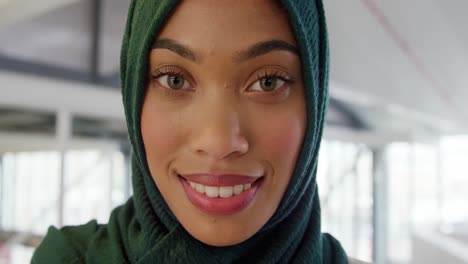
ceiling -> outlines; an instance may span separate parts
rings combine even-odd
[[[468,98],[468,31],[466,27],[468,20],[465,12],[468,8],[468,1],[462,0],[439,1],[435,0],[398,0],[386,1],[358,0],[350,1],[328,0],[324,2],[327,10],[331,49],[331,78],[335,85],[331,86],[332,94],[347,102],[365,119],[370,121],[378,129],[389,129],[400,124],[403,128],[413,126],[446,133],[467,132],[468,106],[465,102]]]
[[[38,1],[32,0],[0,0],[0,24],[5,25],[12,24],[36,16],[41,15],[50,11],[77,1],[79,0],[42,0]]]
[[[104,76],[114,74],[118,71],[120,45],[123,32],[128,4],[128,0],[103,0],[99,1],[89,0],[77,0],[65,5],[60,5],[47,11],[14,23],[9,23],[5,25],[0,24],[0,34],[2,38],[0,45],[0,56],[35,65],[40,64],[65,69],[79,73],[89,71],[93,64],[94,40],[97,43],[97,63],[98,73]],[[98,18],[93,18],[97,8],[99,13]],[[99,34],[96,40],[94,38],[95,30]],[[96,7],[96,3],[100,4]]]
[[[468,74],[468,18],[465,13],[468,8],[467,0],[399,0],[385,1],[363,0],[324,0],[328,22],[331,51],[331,107],[329,111],[329,122],[362,129],[366,128],[372,131],[390,133],[395,132],[448,134],[468,132]],[[111,87],[118,87],[119,52],[129,0],[77,0],[73,1],[53,0],[32,1],[22,0],[9,1],[0,0],[0,70],[12,70],[52,77],[105,84]],[[27,2],[36,2],[27,12],[19,11],[18,7]],[[23,15],[14,16],[15,11]]]

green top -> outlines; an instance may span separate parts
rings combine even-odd
[[[186,232],[169,209],[157,188],[148,169],[140,128],[140,115],[146,84],[147,63],[151,44],[156,33],[160,31],[171,10],[177,5],[177,1],[163,0],[133,0],[130,5],[121,54],[121,74],[123,101],[132,148],[132,177],[134,196],[112,212],[108,224],[99,226],[95,220],[80,226],[72,226],[59,229],[50,227],[44,240],[35,253],[32,260],[33,264],[46,263],[183,263],[348,263],[346,256],[339,242],[329,235],[321,233],[320,220],[320,207],[316,181],[316,174],[318,155],[328,100],[328,79],[329,57],[327,32],[322,0],[291,0],[282,2],[288,14],[299,46],[304,82],[307,111],[307,127],[305,137],[297,161],[294,172],[284,196],[276,212],[263,228],[249,239],[237,245],[222,247],[214,247],[201,243]]]

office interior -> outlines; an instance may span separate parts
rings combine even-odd
[[[330,48],[330,93],[329,106],[320,154],[317,178],[322,208],[322,229],[338,238],[349,255],[361,260],[378,264],[413,264],[468,263],[468,40],[467,19],[468,0],[399,0],[385,1],[363,0],[325,0],[325,7],[328,21]],[[0,0],[0,264],[28,263],[33,253],[50,226],[80,225],[92,219],[105,224],[112,209],[126,201],[132,194],[129,163],[131,152],[120,93],[119,72],[119,53],[129,0]]]

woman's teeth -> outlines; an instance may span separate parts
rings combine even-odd
[[[219,187],[207,186],[197,183],[188,181],[191,187],[197,191],[198,192],[206,195],[212,198],[220,197],[221,198],[229,198],[251,188],[251,183],[247,184],[231,186],[225,186]]]

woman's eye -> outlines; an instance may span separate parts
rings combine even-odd
[[[270,92],[275,90],[281,87],[285,84],[285,81],[280,78],[276,77],[265,77],[258,80],[258,81],[253,84],[250,90],[257,91],[261,91]]]
[[[158,82],[163,86],[170,89],[175,90],[187,89],[190,88],[189,82],[186,81],[182,76],[171,74],[166,74],[157,78]]]

